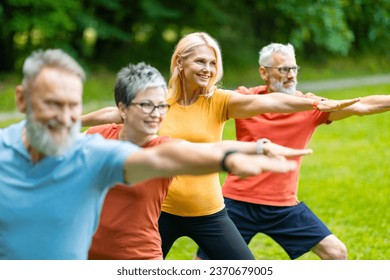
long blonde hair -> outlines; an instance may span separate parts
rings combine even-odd
[[[220,47],[217,41],[205,32],[194,32],[196,33],[191,33],[183,37],[178,43],[172,56],[171,61],[170,69],[171,77],[169,81],[168,87],[169,91],[168,98],[172,98],[176,101],[180,100],[183,94],[184,88],[183,84],[184,82],[182,77],[181,72],[178,68],[177,62],[178,58],[187,58],[192,52],[197,47],[205,45],[213,49],[216,57],[216,73],[211,79],[208,85],[204,88],[203,95],[207,97],[211,97],[216,87],[216,84],[222,79],[223,73],[222,59]]]

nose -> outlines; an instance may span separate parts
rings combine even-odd
[[[62,124],[67,127],[73,124],[76,120],[76,119],[72,111],[68,106],[64,106],[58,113],[57,116],[57,120]]]
[[[203,72],[210,72],[210,64],[205,64],[203,70]]]
[[[151,111],[150,115],[152,116],[156,116],[157,117],[161,116],[161,114],[157,106],[156,105],[152,111]]]
[[[287,72],[287,76],[290,78],[293,78],[297,76],[297,73],[292,69],[290,69],[288,73]]]

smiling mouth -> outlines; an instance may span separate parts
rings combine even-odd
[[[70,128],[70,127],[63,124],[57,121],[53,120],[49,120],[47,124],[48,129],[55,131],[65,130],[69,130]]]
[[[68,129],[70,128],[62,125],[60,126],[48,126],[47,128],[52,132],[57,134],[59,133],[61,134],[68,133],[70,129]]]
[[[144,122],[149,126],[157,127],[161,124],[159,122]]]
[[[284,82],[284,85],[292,86],[296,83],[295,82],[291,80],[289,81]]]
[[[203,80],[207,80],[211,78],[209,77],[211,76],[207,75],[198,74],[198,78],[199,77]]]

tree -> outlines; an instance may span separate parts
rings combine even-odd
[[[0,4],[0,72],[19,68],[25,56],[36,48],[62,48],[81,61],[98,61],[116,70],[128,62],[144,61],[154,65],[166,73],[174,46],[181,36],[192,31],[205,31],[217,39],[221,45],[225,63],[246,64],[253,62],[260,47],[271,42],[292,42],[298,53],[316,57],[334,55],[348,55],[351,51],[360,52],[365,50],[376,51],[390,55],[388,44],[390,38],[390,0],[371,1],[367,0],[278,0],[270,1],[248,0],[183,0],[179,2],[171,0],[140,0],[136,1],[120,0],[63,0],[59,1],[45,0],[3,0]]]

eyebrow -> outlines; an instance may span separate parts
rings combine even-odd
[[[148,99],[142,99],[138,101],[133,99],[132,102],[148,102],[154,104],[154,102],[152,100]],[[161,101],[159,103],[161,104],[162,101],[165,105],[166,104],[166,100]]]

